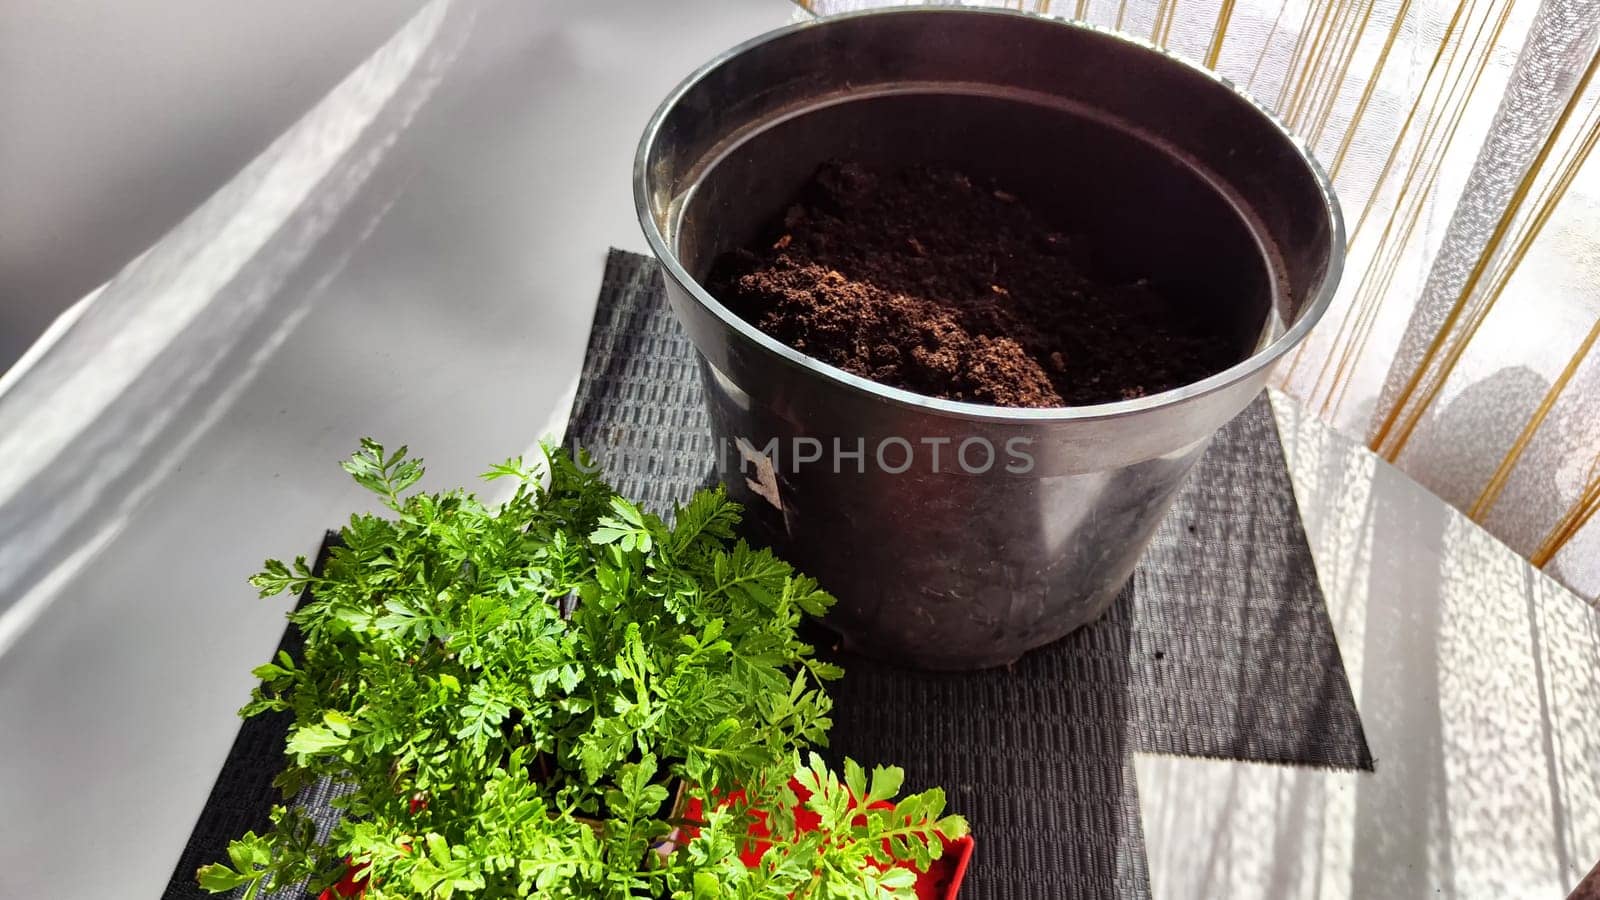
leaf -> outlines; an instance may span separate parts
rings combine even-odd
[[[509,458],[503,462],[493,465],[479,477],[487,481],[492,481],[504,478],[513,478],[524,482],[535,481],[538,477],[538,472],[525,465],[523,456]]]
[[[425,843],[429,857],[435,864],[444,865],[450,862],[449,842],[441,835],[436,833],[430,833],[425,836]]]
[[[265,562],[263,570],[250,578],[250,583],[259,589],[260,596],[264,598],[276,596],[283,593],[298,593],[313,581],[309,565],[304,555],[296,558],[292,569],[280,560],[270,559]]]
[[[338,738],[346,741],[350,738],[354,721],[351,717],[337,710],[325,710],[323,717],[324,723],[332,734]]]
[[[228,843],[227,854],[235,870],[240,873],[249,873],[257,868],[266,867],[271,861],[271,849],[252,831],[246,833],[242,838]]]
[[[388,615],[380,616],[373,625],[381,631],[393,633],[397,638],[420,640],[430,636],[433,630],[431,619],[416,609],[399,600],[388,600],[382,604]]]
[[[385,498],[386,504],[397,511],[400,507],[399,493],[412,485],[422,477],[424,470],[421,460],[407,459],[408,448],[403,446],[387,456],[383,446],[370,438],[362,438],[359,450],[341,465],[360,485]]]
[[[902,868],[890,868],[876,875],[877,882],[880,887],[895,891],[905,891],[915,889],[916,877],[913,872]]]
[[[229,891],[250,880],[252,876],[243,875],[224,865],[217,863],[213,863],[198,868],[197,879],[200,888],[212,893],[221,893]]]
[[[633,730],[622,717],[602,718],[596,717],[590,729],[579,741],[579,755],[585,780],[592,784],[600,780],[605,771],[624,758],[633,744]]]
[[[936,831],[945,838],[952,840],[956,840],[966,836],[970,833],[970,826],[964,817],[957,815],[951,815],[940,819],[935,826]]]
[[[630,763],[623,765],[616,778],[617,788],[606,792],[607,804],[613,815],[624,820],[632,820],[654,815],[666,801],[669,791],[663,786],[651,782],[657,772],[657,762],[653,755],[645,753],[638,763]]]
[[[478,753],[482,752],[491,738],[498,736],[500,724],[511,712],[511,700],[490,684],[479,680],[468,690],[468,702],[460,710],[461,724],[454,733],[456,737],[470,740]]]
[[[733,537],[733,530],[739,521],[738,507],[727,499],[724,489],[720,485],[710,490],[700,490],[693,496],[688,504],[675,509],[670,544],[673,554],[680,554],[696,546],[714,545]]]
[[[627,500],[619,496],[613,496],[610,500],[610,506],[614,514],[623,521],[636,528],[642,528],[644,524],[644,518],[636,506]]]
[[[338,735],[325,725],[298,726],[290,735],[286,748],[291,754],[304,755],[325,753],[340,749],[347,743],[347,738]]]
[[[866,776],[862,767],[852,759],[846,758],[844,762],[845,770],[845,780],[851,794],[861,804],[868,805],[872,802],[868,796]]]
[[[589,541],[603,545],[616,545],[626,552],[649,552],[653,545],[653,536],[643,516],[635,506],[622,498],[614,495],[609,502],[613,516],[601,518],[596,529],[589,534]]]
[[[870,791],[861,801],[865,805],[894,798],[900,792],[904,778],[904,770],[898,767],[880,767],[873,768]]]
[[[293,673],[273,663],[267,663],[252,669],[252,675],[259,680],[266,682],[274,682]]]

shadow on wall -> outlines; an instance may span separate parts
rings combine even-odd
[[[108,4],[84,0],[58,0],[48,3],[0,3],[0,56],[7,76],[0,78],[0,198],[0,373],[6,370],[61,311],[103,283],[201,204],[300,117],[422,6],[421,0],[278,0],[272,3],[215,3],[210,0],[147,0],[132,4]]]
[[[1437,414],[1424,421],[1400,461],[1401,468],[1434,493],[1465,513],[1475,504],[1551,384],[1547,379],[1525,366],[1506,367],[1466,388]],[[1481,518],[1483,526],[1524,558],[1533,553],[1579,496],[1594,460],[1595,430],[1580,406],[1592,402],[1584,398],[1579,384],[1569,386],[1547,420],[1524,449],[1498,497]],[[1594,552],[1600,545],[1600,528],[1591,527],[1580,531],[1544,568],[1544,572],[1595,604],[1600,603],[1600,566],[1595,565]]]
[[[395,139],[432,95],[439,71],[451,65],[472,18],[437,5],[416,19],[324,103],[162,241],[122,272],[0,396],[0,527],[0,653],[39,613],[48,591],[33,589],[102,544],[252,379],[387,211],[405,175],[388,154]]]
[[[1439,412],[1422,423],[1402,458],[1402,467],[1424,486],[1460,510],[1469,510],[1528,420],[1531,409],[1548,390],[1550,381],[1525,366],[1506,367],[1464,389]],[[1560,499],[1552,476],[1547,473],[1540,478],[1529,500],[1539,509],[1556,510]]]

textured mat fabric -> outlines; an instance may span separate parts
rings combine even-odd
[[[1223,430],[1197,465],[1127,588],[1104,619],[1003,669],[963,674],[915,673],[849,656],[837,657],[849,674],[831,688],[836,703],[831,755],[905,766],[910,788],[941,784],[978,835],[978,849],[961,896],[966,900],[1148,897],[1150,892],[1131,753],[1141,751],[1359,769],[1373,765],[1313,567],[1269,408],[1262,397]],[[655,264],[642,256],[612,251],[568,434],[570,443],[593,450],[620,491],[663,513],[707,482],[713,453],[694,351],[669,314]],[[281,753],[284,725],[249,725],[241,732],[166,896],[197,897],[194,867],[219,857],[228,837],[260,825]],[[332,786],[320,785],[299,801],[323,811]]]

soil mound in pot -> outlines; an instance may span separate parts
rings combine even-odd
[[[920,166],[885,168],[847,161],[824,164],[758,246],[725,254],[717,260],[708,282],[713,294],[766,333],[817,359],[872,380],[936,397],[1010,407],[1056,407],[1110,402],[1168,390],[1212,375],[1243,358],[1232,341],[1140,280],[1122,283],[1093,277],[1093,249],[1081,238],[1055,230],[1016,196],[998,186],[948,169]]]

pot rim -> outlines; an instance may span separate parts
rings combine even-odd
[[[1337,292],[1345,261],[1345,228],[1342,211],[1330,179],[1309,148],[1277,116],[1232,81],[1184,57],[1136,37],[1097,25],[1027,11],[974,7],[895,7],[845,13],[802,21],[761,34],[720,53],[681,81],[653,112],[636,151],[633,170],[635,211],[651,249],[668,273],[695,301],[744,339],[787,362],[840,385],[905,408],[959,419],[998,423],[1047,423],[1120,419],[1172,406],[1225,389],[1268,367],[1300,342],[1321,319]],[[805,29],[857,18],[896,15],[1007,16],[1037,21],[1048,26],[1087,31],[1160,56],[1199,75],[1241,99],[1287,141],[1315,181],[1331,223],[1326,268],[1300,318],[1273,341],[1229,368],[1187,385],[1134,399],[1070,407],[1018,408],[936,398],[855,375],[796,350],[770,336],[723,305],[684,269],[675,251],[669,247],[650,209],[648,158],[661,129],[682,98],[712,72],[737,56]]]

